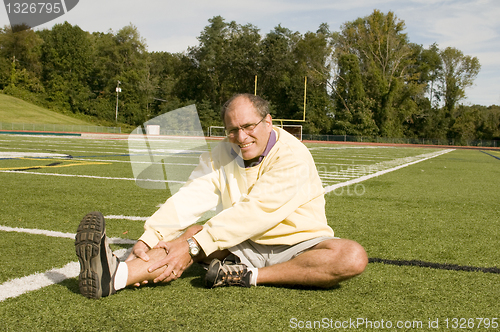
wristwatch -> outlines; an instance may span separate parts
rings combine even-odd
[[[190,253],[191,257],[194,257],[198,255],[200,251],[200,248],[196,242],[191,238],[187,239],[187,240],[189,247],[189,255]]]

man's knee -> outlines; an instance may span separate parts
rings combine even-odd
[[[327,240],[320,244],[323,247],[331,250],[331,254],[332,262],[331,260],[332,267],[335,266],[334,270],[339,270],[338,263],[343,265],[343,267],[339,269],[344,272],[346,278],[354,277],[362,273],[365,269],[368,263],[368,257],[364,248],[358,243],[354,241],[345,239],[335,239],[331,240]]]
[[[349,250],[350,254],[351,266],[351,272],[353,277],[358,275],[362,273],[365,269],[368,263],[368,257],[366,252],[364,248],[357,242],[351,241]]]

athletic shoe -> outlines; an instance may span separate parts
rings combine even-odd
[[[205,286],[208,288],[220,287],[225,286],[235,286],[250,287],[250,280],[252,272],[248,270],[246,266],[242,264],[223,264],[219,259],[214,259],[211,263],[205,277]]]
[[[75,239],[75,249],[80,263],[79,286],[81,294],[87,298],[98,299],[115,293],[114,284],[114,278],[119,264],[119,260],[110,249],[105,231],[105,221],[103,215],[99,212],[91,212],[84,217],[79,225]]]

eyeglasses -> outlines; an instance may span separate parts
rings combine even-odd
[[[240,127],[229,130],[226,129],[225,132],[228,137],[233,138],[237,136],[239,132],[239,130],[241,130],[246,134],[248,135],[252,133],[259,124],[265,119],[267,115],[266,115],[258,122],[254,124],[247,124]]]

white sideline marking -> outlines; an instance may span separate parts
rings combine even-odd
[[[394,147],[384,146],[342,146],[332,147],[324,146],[322,147],[311,147],[307,149],[312,150],[337,150],[356,149],[369,149],[388,148],[392,148]],[[349,142],[344,142],[347,144],[349,144]]]
[[[128,216],[121,215],[109,215],[104,217],[106,218],[104,219],[114,219],[127,220],[142,221],[146,221],[149,217]]]
[[[2,226],[0,224],[0,231],[13,232],[26,233],[31,234],[42,235],[61,238],[69,238],[74,240],[76,235],[75,233],[66,233],[54,231],[47,230],[33,229],[22,228]],[[111,244],[135,244],[136,241],[129,239],[125,239],[113,237],[114,238],[108,238],[108,242]]]
[[[419,156],[404,158],[402,159],[413,160],[406,163],[392,168],[383,170],[375,173],[363,176],[344,182],[339,183],[329,186],[325,187],[325,193],[328,193],[336,189],[358,183],[390,172],[427,160],[449,152],[454,151],[454,149],[447,149],[431,153],[419,155]],[[392,162],[397,162],[397,160],[393,160]],[[419,158],[416,161],[415,158]]]
[[[96,179],[117,180],[136,181],[153,182],[172,183],[176,183],[183,184],[186,182],[184,181],[164,180],[142,179],[129,178],[111,177],[92,176],[88,175],[63,174],[53,173],[46,173],[32,172],[24,171],[4,170],[0,170],[1,173],[10,173],[29,174],[40,175],[53,176],[70,177],[89,178]]]
[[[80,267],[78,262],[70,262],[63,267],[49,270],[43,273],[37,273],[27,276],[10,280],[0,285],[0,302],[1,302],[8,298],[16,297],[28,292],[32,291],[64,281],[65,279],[77,277],[80,271]],[[129,249],[120,249],[114,252],[121,260],[126,259]]]
[[[78,160],[87,161],[92,160],[90,161],[105,162],[128,163],[133,164],[148,164],[163,165],[184,166],[198,166],[198,164],[177,163],[169,163],[160,161],[156,162],[146,161],[140,161],[120,160],[101,159],[97,159],[77,158],[73,158],[69,160]]]
[[[52,153],[47,153],[27,152],[0,152],[0,159],[31,158],[45,158],[62,157],[66,157],[68,156],[64,154]]]
[[[27,276],[10,280],[0,285],[0,302],[8,298],[16,297],[30,291],[36,290],[57,283],[61,282],[68,278],[72,278],[78,276],[79,272],[79,262],[70,262],[63,267],[58,269],[52,269],[43,273],[37,273]],[[2,226],[0,224],[0,231],[27,233],[32,234],[49,236],[53,237],[74,239],[76,234],[72,233],[66,233],[48,230],[32,229]],[[108,242],[111,244],[134,244],[137,242],[129,239],[115,238],[108,238]],[[129,249],[120,249],[114,252],[122,261],[128,256]]]

